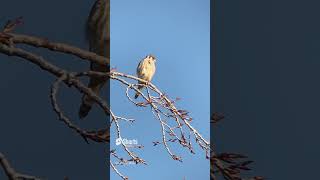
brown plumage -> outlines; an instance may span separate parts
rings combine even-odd
[[[143,60],[142,59],[138,65],[137,69],[137,73],[136,71],[138,77],[148,82],[150,82],[152,79],[154,75],[156,70],[156,66],[155,65],[156,59],[154,56],[150,55],[148,55]],[[136,99],[141,94],[137,92],[136,93],[134,98]],[[143,85],[139,85],[138,88],[140,90],[144,87]],[[144,84],[143,82],[139,81],[138,84]]]
[[[97,0],[93,6],[87,21],[86,30],[86,34],[89,44],[90,51],[97,53],[97,54],[105,57],[110,58],[110,0]],[[94,102],[89,96],[85,95],[82,98],[82,103],[79,110],[79,118],[85,118],[91,109]],[[98,94],[108,79],[104,78],[95,77],[91,77],[89,81],[88,87],[94,92]],[[90,69],[93,71],[105,72],[109,71],[109,67],[100,65],[95,63],[91,63]]]

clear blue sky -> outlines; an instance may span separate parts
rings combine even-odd
[[[210,70],[210,0],[178,0],[172,1],[168,0],[158,1],[154,0],[116,1],[111,1],[111,59],[112,67],[116,67],[118,71],[135,75],[137,65],[144,56],[152,52],[157,58],[157,70],[152,82],[172,98],[179,97],[183,99],[176,105],[180,108],[189,110],[194,119],[193,124],[209,141],[209,122],[210,88],[209,84]],[[135,117],[136,121],[133,125],[122,124],[123,137],[129,139],[137,139],[139,143],[145,146],[144,150],[135,151],[150,165],[128,165],[118,169],[133,180],[156,179],[154,180],[171,179],[205,179],[209,179],[209,161],[205,159],[205,153],[195,144],[196,155],[193,155],[179,146],[173,146],[173,150],[184,159],[183,163],[173,161],[162,145],[154,147],[152,142],[161,139],[160,125],[153,116],[149,108],[137,108],[126,100],[123,86],[113,82],[111,88],[111,106],[116,114]],[[110,169],[111,179],[120,179],[117,175]],[[113,135],[110,148],[116,148]]]
[[[140,59],[148,53],[153,53],[158,57],[157,71],[153,82],[172,97],[182,97],[178,107],[189,110],[194,118],[194,126],[208,139],[209,133],[209,0],[167,1],[146,0],[142,1],[127,1],[111,0],[112,21],[111,28],[111,47],[112,65],[122,72],[133,74]],[[0,128],[0,151],[6,155],[15,168],[19,171],[49,179],[62,179],[65,175],[72,179],[82,180],[93,179],[107,179],[109,170],[107,162],[108,153],[105,145],[93,143],[87,144],[82,139],[58,120],[50,105],[49,96],[49,88],[55,78],[31,64],[20,59],[0,54],[1,79],[0,90],[1,107],[6,107],[1,110],[2,122]],[[185,160],[183,164],[172,160],[161,146],[154,148],[151,142],[160,139],[159,123],[153,118],[149,109],[138,109],[128,103],[124,98],[122,89],[113,86],[112,93],[112,106],[116,113],[134,117],[138,120],[134,125],[124,127],[123,132],[125,137],[138,139],[141,144],[145,145],[145,150],[138,154],[149,162],[149,166],[128,166],[120,170],[134,180],[149,179],[182,179],[185,175],[187,180],[192,179],[208,179],[209,173],[209,163],[204,157],[200,149],[196,148],[196,155],[174,148],[175,152],[183,156]],[[53,41],[64,42],[86,49],[88,46],[84,38],[85,22],[94,0],[79,1],[75,0],[57,0],[53,1],[33,0],[26,1],[16,0],[8,0],[1,5],[0,27],[4,25],[7,20],[20,16],[24,16],[24,24],[17,29],[17,33],[29,34],[47,38]],[[59,97],[59,101],[70,118],[81,127],[90,129],[105,127],[105,117],[100,109],[94,108],[85,120],[79,120],[77,114],[81,98],[79,93],[64,87]],[[89,64],[74,57],[49,52],[43,49],[29,48],[47,58],[54,64],[72,71],[85,71],[89,69]],[[5,179],[5,174],[0,169],[0,179]],[[111,176],[114,180],[119,179],[112,171]]]
[[[215,144],[220,152],[234,152],[246,154],[255,162],[252,167],[254,175],[261,175],[269,179],[318,179],[319,127],[319,57],[320,31],[318,1],[306,2],[295,0],[289,2],[280,0],[262,1],[251,0],[235,1],[217,1],[217,29],[218,35],[217,64],[214,72],[217,76],[215,110],[224,113],[226,117],[213,131]],[[209,137],[209,127],[208,123],[209,109],[209,0],[191,0],[159,1],[154,0],[136,1],[111,0],[112,4],[112,43],[112,63],[119,71],[134,74],[139,60],[149,52],[158,56],[157,71],[153,82],[172,97],[181,96],[179,107],[189,110],[194,118],[194,124],[205,137]],[[4,153],[18,171],[35,175],[48,179],[61,179],[65,176],[78,180],[99,179],[107,179],[109,170],[106,160],[109,155],[104,145],[94,143],[86,144],[83,139],[59,122],[50,105],[49,90],[54,78],[33,65],[22,60],[0,54],[1,79],[0,90],[1,121],[0,130],[0,151]],[[180,152],[186,162],[182,164],[171,160],[162,147],[152,147],[150,143],[160,137],[159,125],[153,118],[149,109],[138,109],[127,103],[120,88],[112,85],[112,106],[117,113],[137,118],[136,123],[131,126],[124,124],[124,137],[136,138],[146,149],[138,154],[149,162],[148,166],[135,167],[130,165],[119,170],[133,179],[182,179],[185,175],[187,180],[208,179],[209,165],[197,147],[196,155]],[[65,42],[84,48],[88,47],[84,37],[84,25],[94,0],[57,0],[53,1],[33,0],[6,0],[1,5],[0,27],[8,20],[23,15],[25,23],[17,29],[17,33],[30,34],[47,38],[54,41]],[[100,128],[105,125],[103,113],[96,107],[83,122],[79,120],[77,114],[81,98],[79,94],[65,88],[59,99],[65,110],[75,123],[86,128]],[[55,64],[73,71],[84,71],[89,68],[89,64],[73,57],[52,53],[45,50],[32,48]],[[5,174],[0,169],[0,179],[6,179]],[[112,179],[120,179],[111,172]]]

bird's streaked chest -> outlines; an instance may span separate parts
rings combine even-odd
[[[151,79],[154,74],[156,69],[155,64],[152,60],[144,59],[146,60],[144,60],[140,62],[138,67],[137,69],[137,73],[138,77],[139,77],[146,80],[151,80]]]

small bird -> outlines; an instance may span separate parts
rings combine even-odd
[[[147,55],[144,59],[139,62],[137,69],[137,76],[141,79],[146,80],[144,81],[150,82],[154,75],[156,70],[155,61],[156,63],[156,58],[152,55]],[[134,98],[136,99],[141,94],[138,92],[137,91]],[[144,86],[142,85],[138,85],[138,89],[141,90]],[[145,84],[144,82],[138,81],[138,84]]]
[[[89,16],[87,20],[86,29],[86,34],[89,44],[90,51],[94,52],[99,55],[110,58],[110,0],[96,0],[92,8]],[[92,91],[98,95],[101,89],[108,80],[107,78],[97,77],[90,77],[88,86]],[[79,116],[81,119],[87,116],[87,115],[91,109],[94,102],[89,96],[83,95],[82,99],[82,103],[79,110]],[[110,67],[100,65],[95,63],[91,63],[90,69],[93,71],[104,72],[108,72]]]

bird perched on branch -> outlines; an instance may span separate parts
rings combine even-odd
[[[150,82],[154,75],[156,70],[155,61],[156,63],[156,58],[152,55],[147,55],[144,59],[140,61],[137,68],[137,72],[136,72],[138,77],[148,82]],[[134,98],[136,99],[141,94],[138,92],[137,91]],[[144,86],[142,85],[138,85],[138,89],[141,90]],[[138,84],[145,84],[144,82],[138,81]]]
[[[96,1],[92,8],[89,16],[87,20],[86,29],[86,34],[89,45],[90,51],[94,52],[99,55],[110,58],[110,0],[96,0]],[[79,117],[82,118],[86,117],[92,107],[94,103],[93,99],[86,95],[83,95],[82,99],[82,103],[79,110]],[[101,89],[104,85],[108,79],[100,77],[91,77],[88,86],[92,91],[98,95]],[[109,66],[103,66],[95,63],[91,63],[90,69],[93,71],[105,72],[109,72]]]

